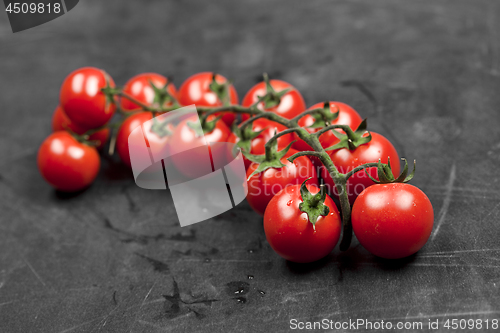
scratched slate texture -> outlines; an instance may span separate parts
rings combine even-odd
[[[423,321],[439,319],[500,319],[500,195],[499,186],[500,140],[500,2],[479,0],[361,1],[154,1],[82,0],[70,13],[45,25],[12,35],[5,13],[0,18],[0,332],[286,332],[291,318],[309,322],[326,318],[338,321],[351,319]],[[177,85],[194,72],[210,70],[234,79],[241,98],[265,70],[273,77],[292,82],[303,94],[308,105],[328,99],[345,101],[369,119],[369,127],[393,141],[401,156],[417,160],[417,177],[411,182],[426,192],[435,208],[435,227],[429,243],[416,255],[405,260],[387,261],[375,258],[355,241],[348,252],[335,251],[322,261],[307,265],[294,265],[276,256],[265,240],[261,218],[251,211],[247,203],[205,222],[180,229],[169,191],[140,190],[117,158],[103,157],[103,166],[95,185],[77,196],[54,192],[39,176],[36,166],[36,149],[50,131],[50,117],[57,104],[59,86],[68,72],[88,64],[106,69],[119,85],[138,72],[153,71],[173,76]]]

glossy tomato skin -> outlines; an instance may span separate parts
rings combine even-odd
[[[331,125],[347,125],[354,130],[359,126],[362,121],[361,117],[353,108],[346,104],[339,102],[330,102],[330,112],[335,113],[338,109],[339,115],[335,120],[331,122]],[[318,138],[323,148],[327,148],[339,142],[339,139],[330,131],[323,134]],[[322,128],[309,128],[315,121],[311,115],[306,115],[299,120],[298,123],[300,127],[304,127],[309,133],[313,133],[317,132]],[[295,133],[294,134],[294,140],[298,140],[293,145],[294,149],[301,151],[314,150]],[[309,108],[308,110],[323,108],[323,103],[317,103]],[[342,133],[344,131],[338,130]]]
[[[212,81],[213,72],[200,72],[186,79],[180,87],[178,93],[178,101],[180,105],[185,106],[194,104],[198,106],[209,107],[213,107],[222,106],[222,102],[215,93],[210,88],[210,84]],[[224,112],[215,114],[218,115],[222,114],[222,120],[229,128],[236,118],[235,114],[231,112]],[[230,100],[231,104],[238,104],[239,100],[236,90],[232,84],[229,86]],[[216,77],[216,81],[221,84],[227,82],[227,79],[223,76],[217,73]]]
[[[340,215],[336,206],[332,199],[327,195],[324,204],[329,207],[329,213],[325,216],[319,216],[315,224],[315,229],[309,221],[307,214],[300,211],[299,205],[302,201],[300,193],[300,185],[295,185],[287,187],[274,196],[269,203],[265,211],[264,218],[264,229],[267,241],[276,253],[287,260],[299,263],[306,263],[316,261],[326,256],[333,250],[339,239],[341,230],[341,220]],[[319,187],[307,184],[307,188],[313,194],[319,193]]]
[[[115,104],[110,102],[104,93],[100,90],[108,84],[111,88],[116,86],[110,76],[102,70],[92,67],[85,67],[76,70],[68,75],[65,79],[61,87],[60,94],[60,104],[68,117],[72,122],[81,127],[87,129],[92,129],[100,127],[104,125],[110,120],[114,113],[116,108]]]
[[[53,132],[61,131],[66,130],[70,130],[77,134],[84,134],[87,130],[78,126],[71,121],[64,112],[64,111],[59,105],[55,110],[52,117],[52,128]],[[98,143],[96,146],[97,149],[101,149],[107,141],[109,136],[109,128],[104,128],[89,136],[89,141],[97,141]]]
[[[369,143],[361,145],[353,151],[345,148],[329,152],[330,157],[340,173],[346,173],[352,170],[356,167],[366,163],[377,162],[380,158],[382,163],[387,163],[389,156],[392,169],[394,175],[399,175],[400,171],[400,160],[396,150],[389,140],[377,133],[371,131],[372,138]],[[375,184],[363,171],[359,171],[347,180],[347,192],[351,206],[359,194],[367,187]],[[339,197],[333,181],[326,168],[321,167],[321,174],[330,195]],[[376,166],[366,169],[374,179],[378,179],[377,170]]]
[[[188,126],[188,122],[198,122],[197,117],[191,117],[180,122],[176,127],[173,133],[170,144],[171,160],[179,172],[190,179],[198,178],[204,175],[205,165],[199,162],[205,161],[206,153],[205,149],[192,148],[197,147],[208,146],[208,150],[211,155],[212,160],[216,164],[225,164],[220,161],[227,161],[227,148],[218,146],[217,143],[226,143],[231,132],[224,122],[220,121],[216,122],[215,128],[210,132],[200,136],[193,129]],[[214,116],[209,116],[208,121],[213,120]]]
[[[128,139],[130,134],[132,131],[146,122],[152,119],[153,116],[151,112],[141,112],[127,117],[120,127],[117,135],[115,148],[123,163],[129,167],[131,167]]]
[[[81,190],[89,186],[95,179],[99,171],[100,165],[100,158],[95,148],[79,142],[66,131],[59,131],[52,134],[43,142],[38,151],[37,163],[39,171],[45,180],[56,189],[66,192],[73,192]]]
[[[273,112],[285,118],[290,119],[298,115],[304,111],[306,107],[303,97],[297,89],[287,82],[279,80],[270,80],[270,84],[277,93],[285,89],[291,89],[290,91],[281,97],[280,104],[274,107],[266,109],[263,103],[259,103],[258,107],[260,110]],[[242,106],[248,107],[257,102],[260,96],[264,96],[267,92],[265,82],[260,82],[250,89],[245,96],[242,102]],[[249,118],[249,115],[243,114],[241,119],[245,120]]]
[[[261,118],[256,120],[252,123],[252,127],[253,131],[257,132],[263,130],[261,134],[252,140],[251,145],[251,149],[250,153],[257,155],[263,155],[265,152],[265,145],[274,135],[275,131],[279,133],[287,129],[286,127],[278,123],[269,120],[267,119]],[[292,134],[287,134],[282,136],[277,139],[278,146],[278,150],[281,150],[288,146],[293,140]],[[228,142],[233,143],[237,143],[240,139],[233,133],[231,133],[228,139]],[[245,168],[248,169],[248,168],[252,162],[244,157]],[[232,151],[230,151],[231,156],[230,159],[232,159]]]
[[[366,188],[357,198],[352,209],[352,228],[361,245],[374,255],[388,259],[395,259],[407,257],[419,251],[426,243],[432,231],[434,216],[432,204],[426,195],[418,188],[409,184],[397,183],[377,184]]]
[[[302,184],[307,178],[312,177],[307,183],[318,186],[317,173],[310,159],[305,156],[301,156],[290,163],[286,158],[298,152],[291,148],[280,161],[286,166],[280,169],[270,168],[263,172],[253,175],[247,182],[248,187],[247,200],[250,205],[258,214],[263,215],[269,202],[279,191],[288,186],[293,185]],[[247,179],[259,165],[252,163],[246,172]]]
[[[156,87],[161,88],[167,83],[167,78],[157,73],[143,73],[135,76],[128,80],[123,89],[123,92],[133,97],[139,101],[149,106],[153,106],[155,94],[150,82],[151,81]],[[122,110],[126,111],[139,110],[140,106],[126,98],[122,96],[120,103]],[[171,82],[167,87],[167,92],[176,99],[177,96],[177,92],[175,87]],[[163,105],[169,107],[173,103],[170,103]],[[155,106],[159,108],[159,105]]]

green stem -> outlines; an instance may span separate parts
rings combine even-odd
[[[280,137],[291,133],[296,132],[300,129],[298,128],[290,128],[278,133],[277,133],[271,138],[269,140],[265,145],[265,150],[266,158],[270,159],[272,154],[272,146],[275,141]]]
[[[372,163],[367,163],[362,165],[355,168],[349,172],[345,174],[346,180],[348,179],[356,173],[364,169],[371,167],[377,167],[378,165],[377,161]]]
[[[298,122],[300,119],[307,115],[318,113],[321,113],[323,110],[323,108],[317,108],[315,109],[307,110],[303,112],[297,116],[293,118],[292,117],[292,121]]]

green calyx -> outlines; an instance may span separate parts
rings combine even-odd
[[[277,140],[272,140],[274,141],[269,141],[266,145],[266,154],[262,155],[255,155],[248,152],[242,150],[243,155],[249,160],[260,165],[249,175],[248,180],[254,175],[265,171],[270,168],[281,168],[286,166],[280,161],[288,152],[292,145],[295,141],[291,142],[287,147],[280,151],[278,151],[278,145]]]
[[[367,121],[365,118],[354,132],[349,126],[345,125],[334,125],[328,126],[315,134],[319,136],[327,131],[324,130],[331,130],[334,134],[340,141],[336,144],[332,146],[325,149],[327,151],[340,149],[345,148],[350,150],[354,150],[360,146],[369,142],[370,142],[372,137],[371,134],[367,129]],[[340,133],[333,128],[339,128],[344,130],[345,134]],[[367,132],[368,136],[364,136]]]
[[[222,117],[222,115],[208,121],[206,117],[200,117],[200,121],[198,122],[193,122],[189,121],[187,122],[187,126],[193,130],[195,132],[196,136],[200,137],[204,135],[205,134],[211,133],[215,128],[216,124]]]
[[[337,107],[337,111],[332,113],[330,107],[330,103],[331,102],[327,101],[323,103],[323,110],[320,112],[311,114],[311,115],[314,119],[314,123],[310,126],[307,127],[312,128],[323,128],[331,124],[331,122],[337,119],[339,115],[339,111]]]
[[[160,87],[158,87],[150,80],[148,80],[149,83],[153,90],[155,95],[153,101],[153,105],[157,106],[161,108],[166,105],[174,104],[176,101],[174,97],[167,91],[168,85],[172,83],[171,82],[168,78],[167,81],[164,86]]]
[[[88,146],[94,147],[98,146],[101,142],[98,140],[89,140],[90,135],[91,135],[105,127],[101,127],[97,129],[93,129],[86,132],[82,134],[78,134],[76,133],[67,126],[63,125],[64,129],[77,141]]]
[[[379,180],[374,179],[365,169],[365,172],[371,180],[378,184],[397,183],[406,183],[410,181],[414,177],[416,164],[415,159],[414,162],[413,170],[408,176],[408,164],[406,158],[401,158],[405,163],[404,169],[399,176],[395,179],[390,166],[390,158],[388,158],[388,164],[381,163],[381,160],[379,159],[377,168],[378,176]]]
[[[110,86],[109,82],[110,82],[108,77],[106,74],[106,86],[102,88],[101,87],[101,91],[106,97],[106,106],[107,108],[109,104],[115,104],[115,95],[119,94],[121,91],[120,89],[113,87]]]
[[[151,132],[156,134],[158,137],[162,138],[166,136],[171,136],[172,132],[168,127],[169,120],[166,120],[162,122],[158,121],[156,117],[153,117],[153,123],[150,129]]]
[[[223,83],[222,84],[217,82],[216,79],[217,74],[213,72],[212,77],[212,81],[209,86],[210,90],[214,92],[225,107],[226,106],[231,105],[229,91],[229,85],[231,84],[230,80]]]
[[[263,79],[265,83],[266,87],[266,93],[264,96],[260,97],[256,104],[263,102],[264,104],[264,108],[267,109],[275,107],[279,105],[283,96],[291,90],[289,88],[276,92],[274,88],[273,88],[271,84],[268,76],[266,72],[263,75]]]
[[[326,197],[326,191],[324,185],[320,185],[320,191],[315,194],[310,193],[305,183],[313,177],[310,177],[303,182],[300,188],[301,197],[303,202],[299,204],[300,211],[305,212],[308,216],[309,222],[313,224],[313,228],[315,229],[315,224],[320,216],[324,216],[328,215],[330,211],[328,206],[324,204]]]
[[[242,128],[233,123],[232,127],[232,131],[239,139],[233,149],[233,155],[235,155],[238,147],[242,150],[247,152],[251,152],[251,144],[252,140],[259,136],[263,131],[267,129],[267,127],[259,131],[254,131],[250,126],[246,126]]]

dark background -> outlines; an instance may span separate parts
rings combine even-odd
[[[5,12],[0,18],[0,332],[248,332],[288,331],[291,317],[302,321],[359,319],[426,322],[447,319],[500,319],[499,171],[500,153],[500,2],[476,0],[368,1],[154,1],[84,0],[66,15],[36,28],[12,34]],[[390,138],[402,156],[417,160],[417,174],[412,183],[427,193],[435,209],[435,229],[427,245],[416,255],[403,261],[385,261],[374,257],[355,241],[348,252],[335,251],[323,261],[308,265],[291,264],[278,257],[267,244],[260,219],[245,202],[234,209],[208,221],[180,229],[169,191],[141,190],[116,158],[103,157],[103,167],[93,187],[77,196],[59,195],[43,181],[36,168],[36,150],[51,130],[50,121],[64,77],[76,68],[89,65],[105,69],[120,86],[136,73],[151,71],[173,76],[177,87],[190,75],[200,71],[216,71],[234,80],[240,99],[265,71],[296,86],[303,94],[308,106],[327,99],[347,102],[369,119],[369,128]]]

